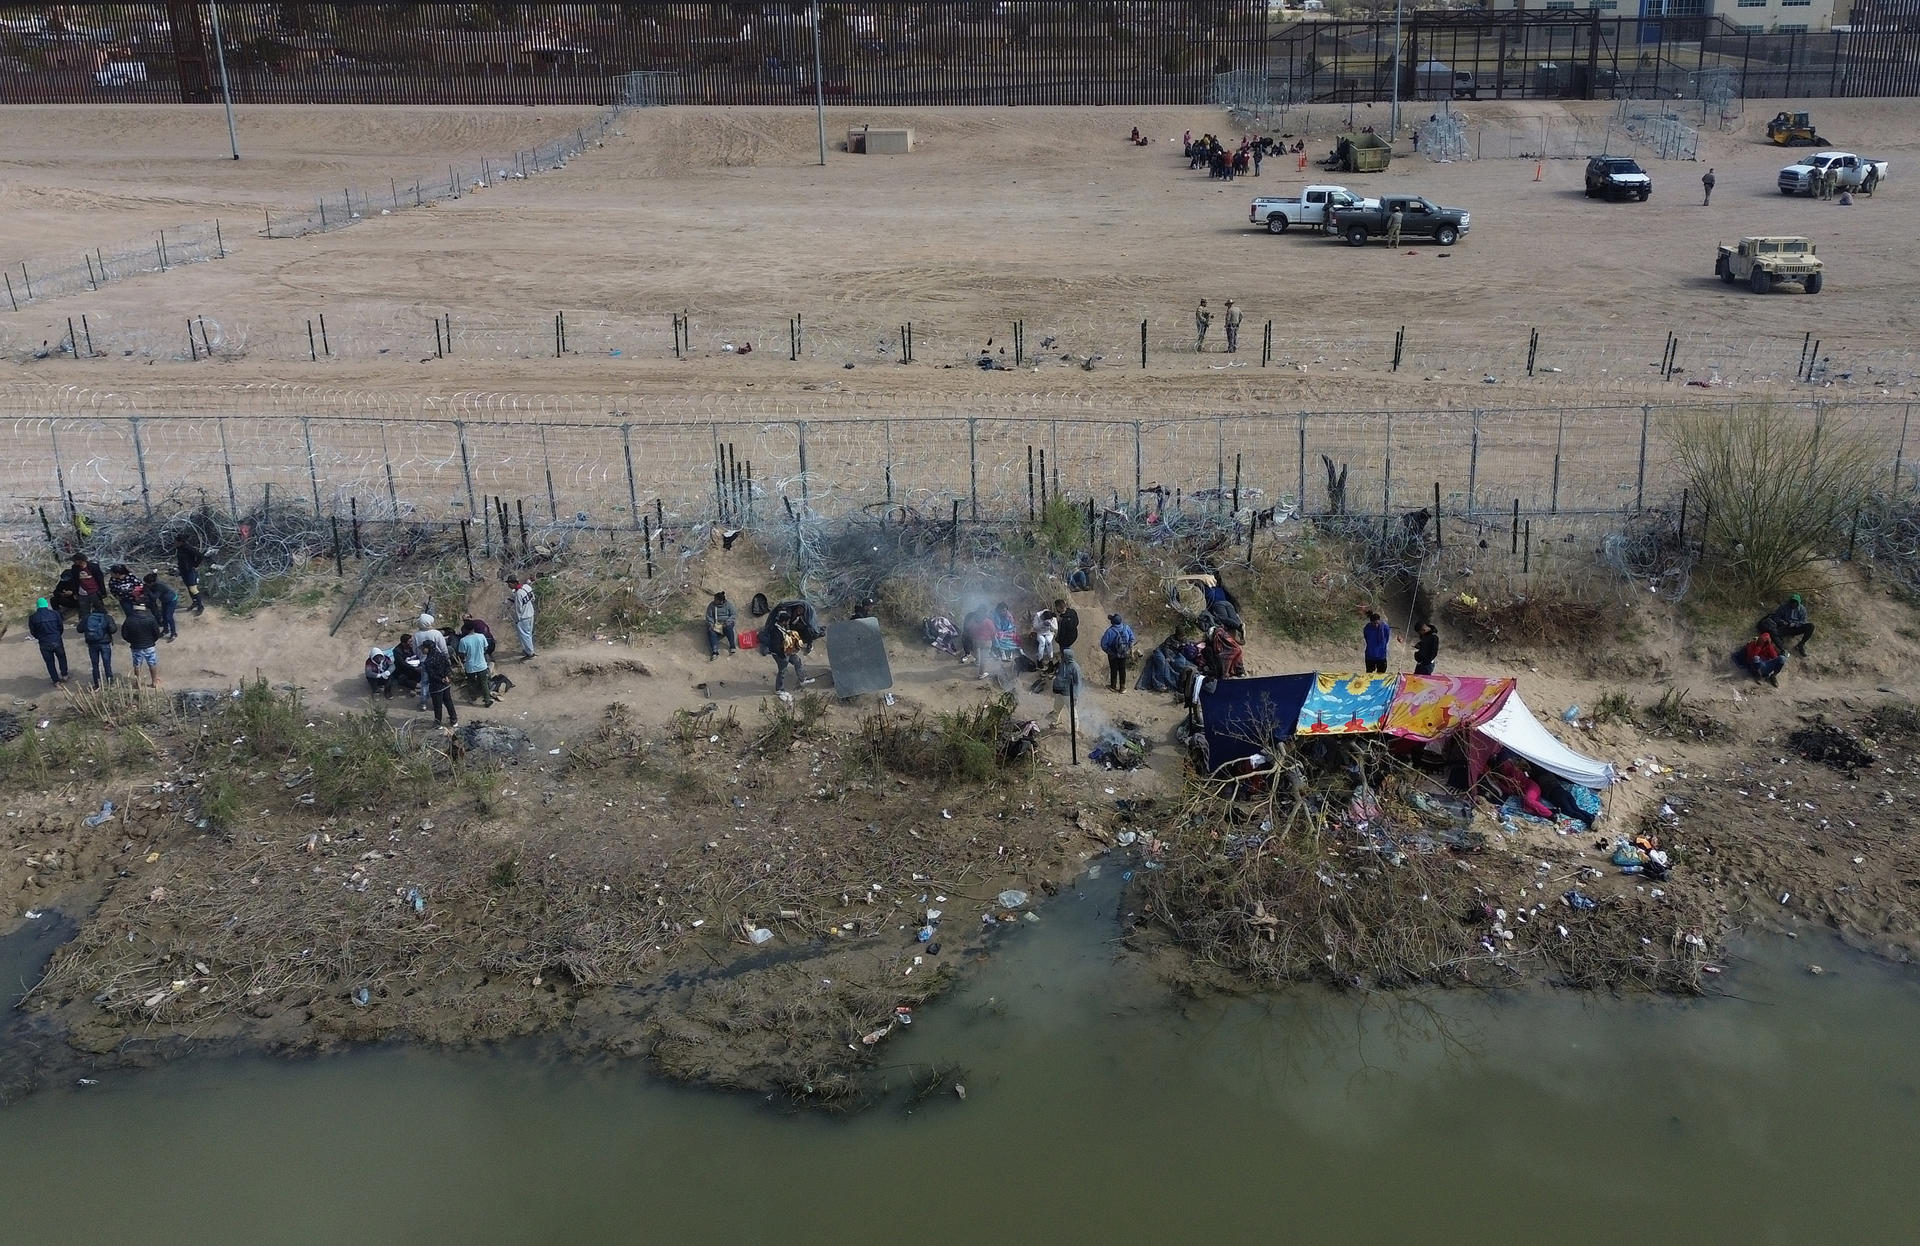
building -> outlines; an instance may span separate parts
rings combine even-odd
[[[1833,27],[1836,0],[1594,0],[1593,4],[1574,0],[1487,0],[1490,12],[1565,13],[1586,13],[1597,8],[1600,18],[1633,17],[1644,19],[1717,17],[1742,34],[1826,32]]]

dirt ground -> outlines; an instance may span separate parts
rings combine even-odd
[[[1168,138],[1229,125],[1210,109],[832,111],[829,134],[861,122],[913,124],[921,149],[906,158],[812,157],[813,123],[801,110],[673,109],[627,115],[608,145],[558,171],[449,203],[294,241],[243,236],[231,256],[0,314],[0,339],[38,342],[83,312],[109,336],[202,314],[252,326],[252,349],[210,366],[142,356],[18,359],[0,378],[11,415],[89,408],[241,413],[259,409],[416,414],[472,392],[648,418],[792,412],[1007,413],[1068,406],[1107,415],[1484,403],[1481,370],[1539,324],[1567,369],[1502,381],[1504,401],[1569,402],[1683,392],[1645,379],[1669,329],[1753,347],[1737,394],[1785,392],[1802,332],[1892,368],[1829,393],[1905,396],[1919,276],[1899,186],[1916,142],[1909,101],[1817,101],[1822,132],[1896,165],[1888,191],[1849,207],[1779,197],[1771,179],[1785,156],[1757,140],[1759,106],[1741,132],[1705,138],[1720,185],[1710,209],[1696,199],[1700,166],[1655,164],[1648,204],[1587,201],[1578,160],[1432,164],[1406,153],[1364,189],[1417,191],[1475,213],[1463,245],[1392,252],[1249,228],[1245,199],[1302,185],[1290,168],[1226,188],[1187,168]],[[1001,887],[1043,893],[1113,844],[1113,829],[1178,781],[1172,698],[1094,695],[1093,712],[1138,721],[1156,749],[1134,773],[1070,766],[1054,733],[1039,766],[984,789],[860,770],[856,739],[869,705],[829,707],[813,732],[769,753],[771,663],[748,654],[707,662],[697,619],[704,592],[768,590],[768,559],[746,547],[702,552],[682,593],[642,627],[574,620],[494,710],[462,713],[527,732],[525,756],[490,780],[447,771],[415,801],[324,815],[298,803],[302,778],[256,760],[230,769],[249,796],[242,830],[226,838],[199,829],[204,725],[114,726],[45,782],[0,781],[0,929],[55,906],[101,915],[78,946],[126,980],[74,978],[35,1005],[62,1018],[76,1048],[128,1057],[204,1038],[298,1047],[405,1034],[449,1043],[563,1028],[583,1047],[652,1054],[693,1079],[793,1092],[843,1071],[757,1016],[815,979],[844,984],[804,1007],[812,1040],[840,1050],[931,989],[912,925],[930,905],[947,912],[947,963],[989,947]],[[1851,721],[1888,698],[1911,698],[1920,638],[1908,609],[1838,566],[1817,577],[1823,640],[1775,691],[1727,671],[1728,624],[1643,601],[1607,645],[1541,649],[1448,640],[1448,670],[1520,677],[1523,695],[1553,730],[1626,770],[1601,829],[1610,838],[1657,820],[1683,862],[1667,897],[1606,869],[1598,839],[1492,831],[1488,897],[1515,898],[1543,861],[1624,905],[1724,906],[1724,922],[1820,920],[1893,955],[1912,955],[1911,731],[1893,729],[1856,780],[1799,758],[1779,737],[1811,712]],[[217,109],[16,108],[0,111],[0,260],[31,259],[230,211],[248,212],[551,136],[577,120],[569,110],[242,109],[243,161],[227,161]],[[166,687],[228,691],[253,678],[295,685],[316,724],[365,707],[360,660],[403,629],[429,584],[391,583],[329,633],[351,588],[317,567],[276,603],[244,618],[209,612],[160,653]],[[266,970],[220,942],[204,919],[257,886],[326,928],[389,937],[411,976],[368,979],[350,956],[309,974],[292,925]],[[1730,291],[1711,279],[1712,244],[1749,232],[1804,232],[1820,244],[1832,281],[1816,300]],[[20,620],[32,582],[16,582],[0,644],[0,703],[29,732],[94,722],[87,705],[48,690]],[[982,683],[901,631],[891,639],[897,715],[977,705]],[[1275,321],[1286,369],[1180,350],[1201,296]],[[970,361],[1014,320],[1099,364],[983,374]],[[1354,665],[1356,639],[1307,639],[1251,628],[1252,675]],[[1077,600],[1085,631],[1119,608],[1153,640],[1169,621],[1144,566]],[[487,349],[442,361],[379,342],[445,309]],[[475,953],[521,895],[552,897],[553,944]],[[1665,690],[1681,690],[1725,735],[1674,738],[1643,712]],[[309,364],[287,345],[317,310],[341,327],[344,358]],[[606,921],[621,925],[624,993],[602,990],[578,955],[606,942]],[[1406,322],[1431,343],[1418,369],[1390,375],[1373,347]],[[1636,720],[1567,727],[1559,715],[1620,691]],[[540,335],[564,306],[591,350],[543,359]],[[912,320],[923,367],[865,367]],[[45,477],[41,434],[20,421],[14,471]],[[691,362],[671,360],[668,317],[684,308],[694,319]],[[790,364],[783,333],[793,312],[806,315],[813,354]],[[739,728],[673,737],[708,704]],[[1150,319],[1154,363],[1143,373],[1122,364]],[[623,900],[598,917],[573,907],[596,885]],[[433,899],[423,927],[404,911],[420,879]],[[522,891],[493,881],[504,860],[537,880]],[[746,942],[742,919],[775,930],[771,952]],[[94,829],[81,821],[106,797],[122,812]],[[1754,803],[1790,780],[1811,799]],[[498,593],[481,586],[470,601],[498,620]],[[396,701],[394,717],[427,736],[419,711]],[[101,959],[130,934],[137,959]],[[633,725],[608,735],[614,703]]]

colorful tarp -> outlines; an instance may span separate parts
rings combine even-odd
[[[1515,680],[1469,676],[1409,674],[1401,677],[1382,726],[1389,735],[1428,742],[1452,732],[1478,725],[1493,716],[1515,688]]]
[[[1393,700],[1399,677],[1385,674],[1341,674],[1317,673],[1301,707],[1297,722],[1297,733],[1311,735],[1358,734],[1379,731]]]

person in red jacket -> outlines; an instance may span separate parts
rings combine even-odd
[[[1757,679],[1764,679],[1772,685],[1778,687],[1778,675],[1787,660],[1776,644],[1770,632],[1762,631],[1735,655],[1736,663],[1749,671]]]

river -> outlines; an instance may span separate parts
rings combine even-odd
[[[1566,992],[1449,993],[1370,999],[1300,989],[1257,1000],[1174,1000],[1117,951],[1111,875],[1060,898],[882,1050],[890,1062],[963,1064],[968,1098],[943,1095],[909,1110],[901,1096],[854,1118],[782,1113],[755,1099],[670,1087],[631,1064],[590,1069],[523,1050],[462,1054],[395,1047],[309,1061],[229,1059],[102,1075],[98,1086],[48,1089],[0,1112],[0,1240],[11,1243],[730,1243],[1276,1242],[1877,1243],[1920,1239],[1910,1177],[1920,1159],[1920,981],[1812,938],[1760,940],[1719,980],[1730,996],[1698,1001],[1602,998]]]

